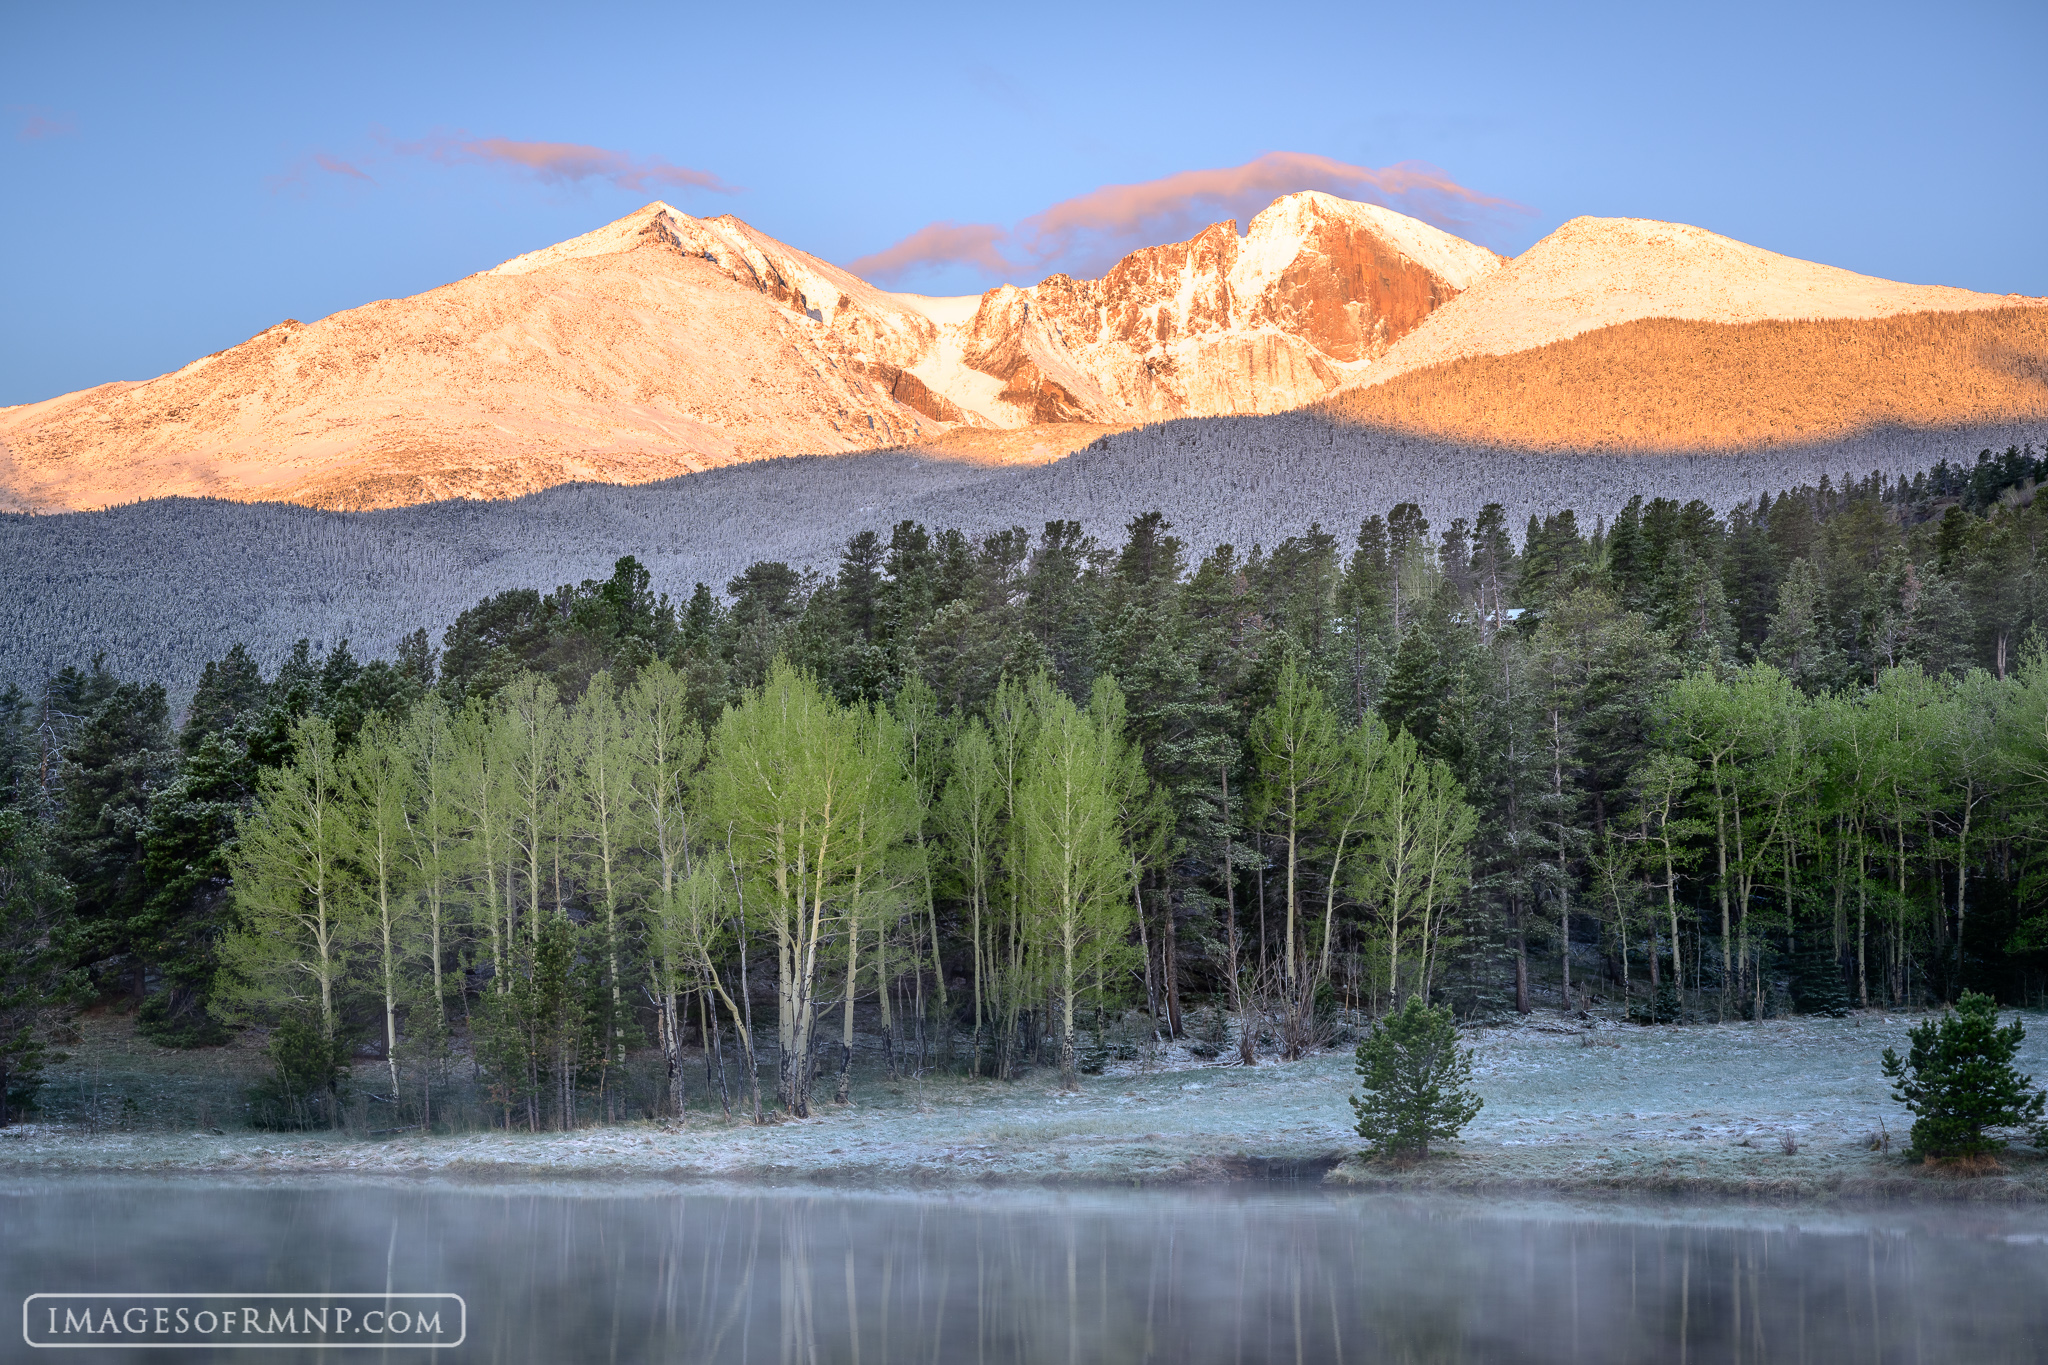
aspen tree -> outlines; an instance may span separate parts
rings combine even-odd
[[[873,706],[856,707],[852,716],[859,759],[850,776],[848,796],[854,811],[846,854],[851,869],[840,900],[839,930],[847,955],[842,1011],[841,1061],[835,1088],[835,1102],[848,1101],[854,1038],[854,1012],[859,980],[859,951],[864,923],[873,923],[879,941],[886,941],[892,904],[901,887],[889,864],[898,842],[914,821],[913,810],[918,806],[905,765],[909,737],[888,710]]]
[[[1659,751],[1651,754],[1633,780],[1642,802],[1638,815],[1644,838],[1654,844],[1653,858],[1664,874],[1662,883],[1670,936],[1671,971],[1675,990],[1683,994],[1684,968],[1676,894],[1679,868],[1687,863],[1691,855],[1686,843],[1704,827],[1683,817],[1683,802],[1697,781],[1697,764],[1686,756]]]
[[[1970,859],[1973,853],[1972,834],[1979,831],[1978,809],[1991,803],[2000,790],[1999,716],[2010,709],[2018,687],[2013,680],[1996,678],[1984,669],[1973,669],[1946,683],[1933,730],[1936,743],[1934,756],[1947,810],[1947,824],[1955,852],[1956,880],[1954,907],[1956,968],[1962,967]]]
[[[1000,681],[987,709],[992,751],[1001,795],[999,854],[1003,885],[1001,955],[991,974],[997,985],[997,1009],[1000,1025],[998,1076],[1007,1079],[1011,1074],[1012,1057],[1020,1045],[1018,1033],[1025,1002],[1037,993],[1026,950],[1025,855],[1020,800],[1030,748],[1036,733],[1037,717],[1027,685],[1006,677]],[[991,927],[991,950],[996,947]]]
[[[494,734],[498,760],[504,778],[511,846],[524,872],[526,937],[530,946],[539,942],[542,893],[548,879],[544,869],[549,860],[551,839],[558,834],[558,811],[566,735],[566,718],[552,683],[527,672],[514,679],[499,696]],[[514,907],[508,903],[507,941],[518,932],[510,917]]]
[[[911,803],[911,837],[919,858],[925,920],[930,934],[931,956],[938,1019],[949,1019],[949,992],[940,955],[940,935],[926,833],[942,779],[947,725],[940,716],[937,696],[919,673],[912,674],[889,707],[901,740],[901,765]]]
[[[1725,1020],[1737,981],[1734,911],[1731,899],[1742,871],[1743,821],[1740,780],[1741,759],[1750,739],[1749,719],[1736,711],[1731,695],[1711,670],[1701,669],[1680,679],[1659,702],[1659,724],[1667,749],[1681,754],[1695,763],[1699,781],[1695,798],[1705,804],[1714,834],[1716,883],[1722,951],[1721,1015]]]
[[[460,774],[456,734],[447,706],[438,695],[429,694],[412,712],[396,738],[411,772],[413,798],[405,813],[406,842],[402,848],[423,903],[434,1007],[433,1023],[438,1041],[444,1030],[448,994],[444,973],[450,930],[451,891],[464,862],[463,813],[458,803]]]
[[[216,997],[229,1011],[244,1015],[290,1007],[316,1008],[322,1036],[330,1048],[340,1045],[339,1011],[351,951],[360,929],[362,890],[347,864],[356,844],[344,798],[334,728],[315,714],[295,726],[290,763],[265,775],[254,811],[242,823],[232,866],[239,925],[222,943]]]
[[[602,916],[606,988],[609,1013],[606,1042],[606,1072],[624,1065],[626,1016],[621,978],[621,907],[626,898],[634,804],[626,723],[610,673],[602,671],[594,675],[569,718],[567,747],[570,758],[570,818],[585,842],[594,896]]]
[[[1456,903],[1470,881],[1471,864],[1469,848],[1478,826],[1478,814],[1464,798],[1464,792],[1446,764],[1435,758],[1424,763],[1416,809],[1418,832],[1418,864],[1422,879],[1420,996],[1427,1002],[1431,986],[1432,972],[1444,942],[1444,926],[1450,907]]]
[[[408,808],[415,797],[414,773],[393,726],[379,715],[366,724],[341,766],[342,801],[352,827],[353,859],[363,886],[383,1017],[386,1055],[393,1105],[397,1103],[400,1089],[397,1065],[400,971],[412,930],[410,868],[406,858]]]
[[[1423,894],[1428,862],[1424,813],[1429,783],[1429,760],[1418,753],[1413,736],[1403,729],[1390,739],[1375,787],[1376,798],[1370,824],[1369,857],[1359,864],[1358,891],[1361,899],[1378,908],[1386,942],[1386,979],[1389,1008],[1398,1008],[1404,997],[1400,975],[1401,945],[1410,928],[1405,921]]]
[[[1130,862],[1119,821],[1118,788],[1125,778],[1126,753],[1122,737],[1109,731],[1096,714],[1082,710],[1041,675],[1030,687],[1037,724],[1018,801],[1027,873],[1026,896],[1034,949],[1044,954],[1061,1015],[1060,1057],[1063,1084],[1072,1089],[1078,1085],[1074,1035],[1075,1003],[1083,980],[1121,954],[1130,924]]]
[[[687,681],[665,662],[656,661],[642,670],[625,704],[624,741],[634,837],[643,857],[652,859],[651,876],[643,877],[645,903],[653,926],[674,926],[679,910],[679,886],[691,869],[686,788],[704,753],[702,734],[691,714]],[[653,999],[668,1085],[666,1100],[672,1117],[684,1116],[679,995],[686,979],[682,953],[695,950],[696,940],[669,931],[653,935],[648,953]],[[715,884],[719,871],[712,865],[705,870]],[[751,1056],[751,1038],[745,1040]]]
[[[1320,688],[1309,682],[1291,656],[1282,666],[1273,702],[1252,720],[1247,746],[1257,765],[1254,794],[1254,816],[1277,824],[1286,844],[1285,911],[1282,979],[1291,996],[1298,994],[1305,966],[1300,927],[1300,880],[1303,846],[1351,768],[1335,717]]]
[[[973,717],[955,741],[950,751],[951,771],[938,812],[938,823],[955,861],[968,901],[974,1019],[970,1067],[971,1074],[979,1075],[987,1003],[985,993],[992,964],[984,933],[1005,795],[988,728],[980,717]]]
[[[849,713],[824,696],[815,679],[778,658],[761,689],[726,711],[713,733],[700,793],[712,824],[730,829],[738,867],[752,898],[761,905],[776,947],[780,1067],[777,1097],[792,1116],[808,1117],[817,1017],[817,987],[822,945],[834,928],[849,875],[863,765],[868,761]]]
[[[456,757],[452,778],[455,800],[463,818],[475,884],[481,888],[480,909],[489,934],[492,994],[502,994],[509,988],[511,941],[506,937],[512,917],[509,889],[510,839],[508,830],[507,795],[502,749],[497,740],[495,716],[487,705],[473,701],[452,721]]]
[[[1325,888],[1325,901],[1320,950],[1313,984],[1318,987],[1329,978],[1337,931],[1336,916],[1338,890],[1344,883],[1347,853],[1357,856],[1357,844],[1367,838],[1383,797],[1384,770],[1392,742],[1384,723],[1374,714],[1368,713],[1341,739],[1345,757],[1344,769],[1331,785],[1330,815],[1337,832]]]

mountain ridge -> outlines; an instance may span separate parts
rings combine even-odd
[[[935,301],[891,294],[731,217],[695,219],[658,200],[603,227],[408,298],[376,301],[306,324],[289,321],[150,381],[125,381],[0,411],[0,500],[18,509],[87,508],[174,494],[289,500],[346,510],[463,496],[506,497],[577,479],[637,483],[747,460],[930,443],[954,430],[1075,422],[1118,425],[1175,417],[1280,410],[1336,390],[1342,373],[1491,268],[1499,258],[1410,218],[1318,194],[1278,200],[1239,238],[1232,223],[1124,258],[1101,282],[1056,276],[1026,291],[1004,285],[934,321]],[[1366,262],[1397,285],[1376,295]]]
[[[1523,354],[1603,328],[1660,317],[1750,325],[1794,315],[1857,318],[2035,308],[2045,301],[1889,282],[1775,254],[1683,224],[1576,218],[1512,261],[1393,211],[1307,191],[1278,199],[1246,226],[1219,222],[1186,241],[1134,250],[1093,281],[1063,275],[950,300],[887,291],[730,216],[694,218],[658,201],[591,231],[408,298],[379,300],[305,324],[291,319],[155,379],[107,384],[0,411],[0,508],[67,511],[177,494],[291,502],[347,510],[467,497],[504,498],[576,481],[640,483],[763,458],[903,448],[992,463],[1044,463],[1111,431],[1171,420],[1285,412],[1474,356]],[[2005,394],[1994,412],[1959,388],[1948,405],[1879,415],[1952,425],[2033,411]],[[1573,384],[1607,384],[1578,365]],[[1423,410],[1412,419],[1434,430],[1440,415]]]

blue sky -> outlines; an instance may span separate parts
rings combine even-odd
[[[693,214],[729,213],[836,263],[875,257],[935,222],[968,229],[954,264],[908,266],[891,284],[941,294],[1097,264],[1106,253],[1248,212],[1301,167],[1421,168],[1354,182],[1393,206],[1454,219],[1463,233],[1510,254],[1580,213],[1690,222],[1777,251],[1903,280],[2048,295],[2048,108],[2038,78],[2048,47],[2048,5],[1295,5],[777,6],[37,5],[0,6],[0,319],[0,405],[162,372],[274,325],[429,288],[608,221],[658,196]],[[1064,236],[1045,232],[1048,209],[1103,204],[1097,190],[1255,164],[1268,168],[1229,195],[1147,201],[1158,211]]]

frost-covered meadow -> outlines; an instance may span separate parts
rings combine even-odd
[[[539,1135],[498,1131],[370,1138],[323,1134],[92,1131],[78,1122],[30,1125],[0,1133],[0,1168],[16,1174],[96,1171],[712,1179],[881,1186],[947,1184],[1145,1184],[1326,1173],[1333,1183],[1475,1189],[1659,1191],[1780,1197],[1921,1193],[2029,1200],[2048,1193],[2048,1165],[2021,1144],[2007,1154],[2005,1174],[1965,1181],[1913,1166],[1898,1154],[1911,1118],[1891,1099],[1877,1061],[1887,1044],[1902,1047],[1913,1016],[1870,1013],[1848,1017],[1654,1028],[1539,1014],[1517,1025],[1472,1030],[1476,1088],[1487,1103],[1462,1140],[1428,1162],[1399,1170],[1352,1160],[1349,1051],[1248,1068],[1208,1064],[1175,1048],[1084,1079],[1077,1094],[1063,1094],[1049,1070],[1010,1083],[941,1074],[895,1080],[869,1075],[845,1108],[823,1105],[815,1118],[753,1126],[695,1110],[686,1126],[640,1122]],[[2048,1077],[2048,1019],[2033,1013],[2022,1065]]]

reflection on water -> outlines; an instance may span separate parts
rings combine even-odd
[[[506,1362],[1029,1362],[1825,1362],[2021,1362],[2048,1355],[2048,1224],[2035,1214],[1933,1209],[1900,1212],[1684,1211],[1403,1199],[1289,1190],[1099,1194],[859,1195],[642,1186],[216,1185],[57,1181],[0,1188],[0,1276],[13,1304],[36,1291],[453,1291],[468,1298],[469,1342],[442,1360]],[[194,1358],[135,1351],[138,1361]],[[269,1353],[235,1351],[244,1365]]]

